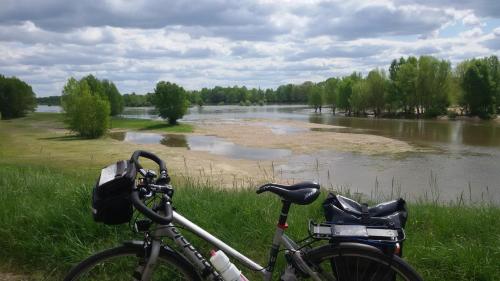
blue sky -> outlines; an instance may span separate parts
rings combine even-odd
[[[69,1],[59,0],[0,0],[0,73],[7,76],[16,76],[30,83],[38,96],[60,95],[63,86],[70,75],[79,78],[88,74],[114,81],[122,93],[143,93],[152,91],[157,81],[166,80],[177,83],[188,89],[199,89],[203,87],[242,85],[249,87],[274,88],[281,84],[323,80],[329,77],[346,75],[354,71],[367,72],[374,68],[387,68],[393,58],[411,55],[430,55],[449,60],[455,64],[463,59],[500,54],[500,0],[443,0],[309,1],[294,0],[230,1],[224,0],[202,1],[175,1],[146,0],[138,1],[112,0]]]

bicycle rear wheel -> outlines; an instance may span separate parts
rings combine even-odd
[[[326,280],[349,281],[422,281],[422,279],[414,269],[398,256],[385,254],[375,247],[357,243],[344,243],[337,245],[327,245],[313,249],[306,254],[306,260],[318,274],[321,279]]]
[[[145,264],[145,250],[141,247],[129,245],[125,245],[103,251],[92,256],[83,261],[72,269],[65,278],[64,281],[85,281],[140,280],[140,275],[138,279],[136,270]],[[180,255],[172,251],[162,249],[151,279],[151,281],[162,280],[200,280],[194,268]]]

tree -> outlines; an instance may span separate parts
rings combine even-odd
[[[380,116],[380,115],[385,104],[385,100],[384,100],[386,89],[386,79],[385,72],[381,70],[377,69],[370,71],[366,79],[368,91],[368,105],[373,109],[375,116]]]
[[[162,81],[158,82],[154,91],[153,102],[161,117],[168,120],[169,124],[173,125],[177,124],[177,120],[183,117],[187,110],[189,104],[187,94],[183,88],[173,83]]]
[[[123,98],[117,89],[113,82],[105,79],[101,80],[92,75],[87,75],[80,80],[86,81],[90,89],[91,94],[98,95],[102,98],[107,99],[109,103],[111,108],[110,115],[114,116],[119,114],[123,111],[124,105]]]
[[[310,106],[312,106],[315,110],[316,113],[319,110],[320,114],[324,103],[324,93],[323,95],[324,90],[322,86],[320,85],[312,85],[309,90],[309,99],[308,101]]]
[[[423,113],[428,117],[434,117],[438,115],[445,114],[449,105],[449,92],[451,80],[451,66],[449,62],[442,60],[440,61],[432,56],[421,56],[418,61],[418,72],[416,84],[417,96],[417,114]]]
[[[110,106],[108,101],[97,93],[93,93],[91,88],[85,79],[78,81],[71,77],[64,86],[61,99],[65,115],[64,121],[72,131],[77,132],[80,136],[88,138],[96,138],[103,135],[107,131],[109,123]]]
[[[418,60],[414,57],[410,57],[406,60],[399,60],[404,62],[396,69],[395,75],[395,88],[398,90],[397,99],[401,105],[402,108],[406,115],[413,115],[417,106],[417,88],[416,81],[418,73]]]
[[[354,83],[360,80],[361,80],[361,74],[359,73],[354,72],[349,76],[344,77],[339,81],[338,86],[338,98],[337,103],[338,107],[343,109],[348,113],[345,115],[350,115],[351,113],[350,97],[352,94],[352,87]]]
[[[8,119],[21,117],[25,116],[27,112],[34,111],[36,104],[36,100],[35,95],[31,87],[26,83],[15,77],[7,78],[1,75],[0,76],[0,114],[2,119]]]
[[[477,115],[483,118],[490,118],[495,112],[495,108],[494,104],[495,96],[494,88],[489,69],[488,70],[488,65],[485,60],[472,60],[464,75],[462,83],[462,87],[464,91],[464,101],[471,115]]]
[[[110,81],[105,79],[100,82],[103,88],[103,93],[105,97],[106,97],[110,104],[111,109],[110,113],[113,117],[123,112],[124,107],[124,103],[123,98],[113,82]]]
[[[369,104],[370,94],[370,88],[368,82],[365,80],[357,80],[352,86],[352,93],[349,98],[349,102],[352,109],[356,115],[366,115],[366,110]]]
[[[331,107],[332,108],[332,112],[334,115],[336,110],[337,104],[337,98],[338,94],[336,93],[338,92],[337,87],[339,80],[336,78],[330,78],[325,81],[324,91],[325,97],[325,103]]]

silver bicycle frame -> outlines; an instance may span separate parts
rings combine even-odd
[[[168,236],[175,242],[180,245],[184,255],[201,271],[205,270],[208,268],[213,268],[203,257],[178,231],[175,227],[176,224],[188,230],[202,239],[224,252],[229,256],[239,261],[241,264],[250,269],[262,273],[264,281],[271,281],[273,270],[262,266],[250,259],[208,232],[203,229],[180,214],[174,211],[173,214],[173,224],[160,226],[153,232],[153,245],[160,243],[162,237]],[[305,262],[296,248],[296,244],[284,234],[284,228],[277,227],[273,240],[273,250],[278,250],[280,245],[292,253],[294,260],[298,262],[299,267],[309,273],[312,278],[316,280],[321,280],[317,275]],[[156,260],[157,257],[149,257]],[[147,272],[144,276],[149,274]],[[215,271],[217,277],[218,275]]]

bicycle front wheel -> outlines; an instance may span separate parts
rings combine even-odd
[[[422,281],[422,279],[414,269],[398,256],[385,254],[377,248],[363,244],[355,243],[343,243],[338,245],[327,245],[313,249],[306,254],[306,260],[322,280],[351,281]]]
[[[140,274],[136,273],[144,266],[146,260],[145,251],[142,247],[128,245],[125,245],[103,251],[92,256],[83,261],[74,267],[65,278],[64,281],[85,281],[140,280]],[[187,262],[184,258],[175,252],[162,249],[156,265],[154,269],[151,281],[162,280],[201,280],[192,265]]]

